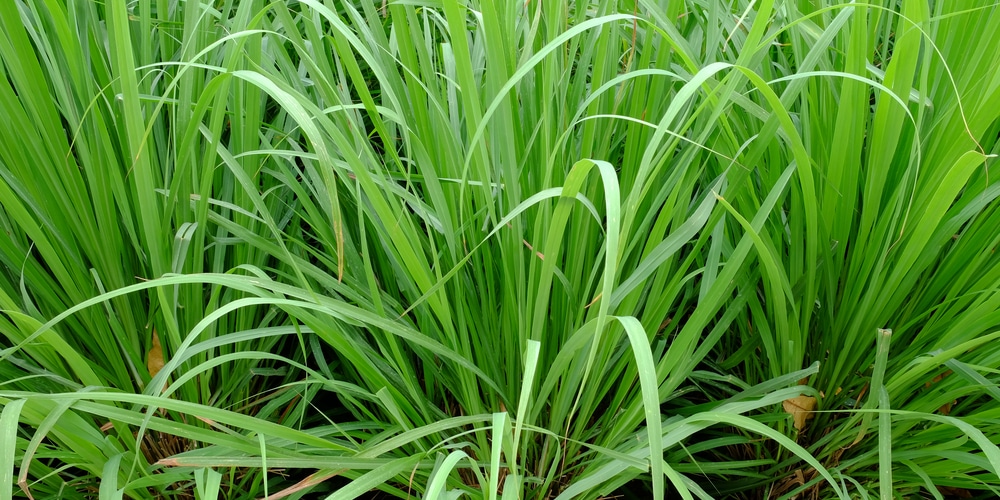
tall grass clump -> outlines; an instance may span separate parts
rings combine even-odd
[[[1000,353],[999,176],[993,171],[1000,126],[1000,14],[991,2],[542,1],[116,1],[9,0],[0,4],[0,223],[10,238],[0,238],[0,497],[67,498],[354,498],[375,491],[403,498],[595,498],[617,494],[659,498],[994,496],[1000,483]]]

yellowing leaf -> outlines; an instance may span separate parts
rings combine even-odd
[[[158,372],[162,369],[165,364],[161,344],[157,333],[154,327],[152,334],[152,345],[147,354],[147,358],[146,362],[149,373],[151,377],[155,377]]]
[[[957,403],[957,401],[953,401],[955,402],[951,402],[947,403],[939,408],[939,413],[946,416],[950,415],[951,410],[953,406],[953,405]]]
[[[786,399],[783,403],[784,411],[793,416],[793,424],[796,429],[800,431],[805,427],[806,420],[813,417],[812,412],[815,408],[816,404],[816,398],[811,396],[804,396],[800,395],[792,398]]]

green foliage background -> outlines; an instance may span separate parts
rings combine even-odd
[[[405,498],[594,498],[614,494],[690,498],[935,498],[1000,495],[1000,342],[1000,176],[994,170],[1000,118],[1000,8],[985,0],[846,2],[835,1],[459,0],[138,1],[4,0],[0,7],[0,225],[0,498],[354,498],[375,492]],[[786,410],[814,401],[804,426]]]

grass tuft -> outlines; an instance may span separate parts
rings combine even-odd
[[[0,498],[357,498],[375,493],[403,498],[600,498],[622,494],[666,498],[994,497],[1000,494],[1000,343],[1000,183],[992,172],[1000,147],[1000,8],[987,0],[917,2],[580,0],[565,2],[471,0],[351,2],[8,0],[0,5],[0,254]]]

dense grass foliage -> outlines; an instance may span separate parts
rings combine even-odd
[[[172,1],[0,0],[0,245],[0,498],[353,498],[374,492],[404,498],[593,498],[616,494],[658,498],[942,498],[1000,496],[1000,173],[994,169],[1000,131],[1000,7],[987,0],[849,2],[809,0],[600,0]]]

